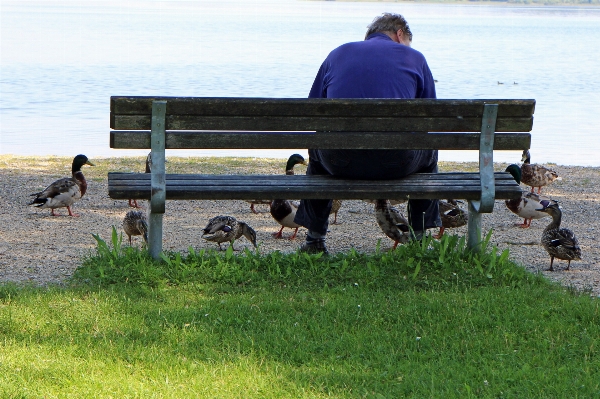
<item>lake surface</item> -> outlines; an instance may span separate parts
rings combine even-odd
[[[110,95],[290,97],[306,97],[319,67],[329,51],[345,42],[363,40],[366,27],[376,15],[386,11],[401,13],[407,18],[414,36],[412,47],[425,54],[436,81],[438,98],[454,99],[532,98],[537,100],[532,143],[532,162],[551,162],[567,165],[600,166],[600,78],[600,8],[457,5],[274,0],[68,2],[70,1],[1,2],[0,23],[0,153],[23,155],[74,155],[82,152],[89,157],[145,155],[146,150],[111,150],[108,145]],[[291,151],[194,151],[170,150],[167,155],[239,155],[263,157],[287,157]],[[478,160],[476,152],[440,152],[441,160]],[[520,152],[495,152],[495,161],[520,162]]]

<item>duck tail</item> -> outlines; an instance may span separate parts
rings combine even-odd
[[[40,207],[47,203],[48,199],[47,198],[43,198],[37,197],[31,201],[28,205],[35,205],[38,207]],[[32,196],[34,195],[38,195],[36,194],[32,194]]]

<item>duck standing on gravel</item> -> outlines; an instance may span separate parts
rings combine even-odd
[[[551,257],[551,262],[549,271],[554,271],[553,266],[553,260],[556,258],[569,261],[566,270],[569,270],[571,260],[581,260],[581,250],[578,244],[578,240],[572,231],[566,228],[560,228],[562,213],[560,207],[556,202],[552,202],[539,209],[539,211],[548,213],[552,218],[552,222],[544,229],[541,240],[541,243]]]
[[[391,250],[393,250],[397,247],[398,243],[407,243],[409,240],[410,229],[408,220],[404,217],[400,211],[392,206],[391,205],[389,200],[380,199],[375,201],[375,213],[377,222],[383,233],[395,242]]]
[[[148,228],[146,212],[145,211],[131,210],[126,215],[123,221],[123,227],[124,231],[128,237],[130,246],[132,245],[132,236],[142,236],[146,245],[148,242]]]
[[[545,186],[555,181],[561,179],[558,175],[558,173],[544,166],[536,164],[530,164],[530,154],[529,150],[524,150],[522,156],[521,175],[521,181],[525,184],[531,187],[531,192],[534,192],[534,188],[538,187],[538,194],[541,194],[541,187]]]
[[[553,200],[547,197],[531,192],[523,191],[520,198],[505,200],[506,207],[512,212],[525,219],[522,224],[515,224],[518,226],[524,228],[529,228],[533,219],[540,219],[544,217],[550,216],[548,213],[537,210],[553,202]],[[507,167],[505,171],[510,173],[518,184],[521,182],[521,169],[517,164],[512,164]]]
[[[337,222],[337,216],[340,209],[342,205],[342,200],[341,200],[336,199],[332,200],[332,207],[329,215],[334,214],[334,221],[330,224],[341,224],[341,222]]]
[[[466,225],[468,221],[468,213],[466,212],[458,206],[458,201],[453,199],[449,199],[446,201],[439,201],[439,210],[440,216],[442,223],[438,234],[433,237],[439,239],[442,237],[446,228],[457,228]]]
[[[270,205],[270,212],[272,217],[281,225],[281,229],[277,232],[273,233],[273,237],[278,239],[283,237],[282,233],[284,228],[286,227],[295,229],[295,231],[289,239],[291,240],[295,239],[298,230],[301,226],[295,223],[294,220],[296,214],[297,206],[296,204],[289,200],[281,199],[274,199]],[[286,164],[285,175],[294,175],[294,167],[299,164],[306,165],[308,164],[300,154],[292,154],[289,158]]]
[[[87,182],[81,170],[82,165],[87,165],[94,166],[85,155],[80,154],[73,159],[72,166],[72,177],[59,179],[47,187],[42,191],[32,194],[35,198],[27,205],[35,205],[40,208],[51,208],[51,216],[59,216],[53,211],[57,208],[66,207],[70,216],[78,217],[79,215],[72,212],[71,207],[74,203],[81,199],[85,194],[87,190]]]
[[[215,242],[219,245],[219,249],[221,249],[221,243],[226,242],[230,242],[231,247],[235,250],[233,246],[234,241],[238,239],[243,235],[245,237],[252,243],[255,248],[257,247],[256,240],[256,233],[247,223],[239,221],[234,217],[221,215],[211,218],[203,231],[202,238],[208,241]]]
[[[151,166],[152,162],[151,153],[149,153],[146,159],[146,166],[145,173],[151,173]],[[130,199],[128,200],[128,204],[130,207],[137,208],[141,208],[141,206],[139,206],[136,199]]]

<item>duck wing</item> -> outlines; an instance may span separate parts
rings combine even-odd
[[[226,217],[221,216],[217,216],[209,220],[208,224],[206,226],[203,230],[204,231],[203,235],[209,234],[213,234],[219,231],[230,232],[234,226],[233,225],[233,221]]]
[[[65,178],[55,181],[43,190],[37,193],[29,194],[36,197],[29,205],[39,203],[43,204],[47,202],[48,199],[72,198],[76,198],[80,197],[80,188],[77,180],[70,178]]]
[[[565,228],[561,228],[550,242],[550,246],[551,245],[555,247],[561,246],[566,248],[570,250],[574,250],[579,249],[578,241],[576,237],[572,231]]]

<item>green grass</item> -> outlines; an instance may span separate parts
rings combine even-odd
[[[366,254],[353,252],[327,257],[301,254],[195,251],[186,256],[170,252],[159,263],[137,249],[121,246],[122,240],[115,232],[112,237],[98,237],[97,251],[86,258],[67,286],[41,288],[0,285],[0,398],[124,397],[287,398],[427,398],[588,398],[600,396],[600,361],[598,354],[600,319],[598,300],[549,282],[510,262],[507,252],[498,253],[492,248],[478,255],[464,251],[464,240],[455,236],[402,246],[393,252]]]

